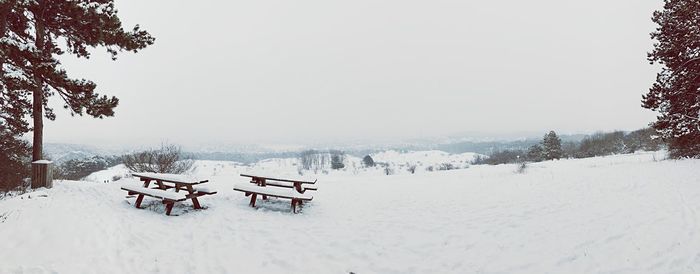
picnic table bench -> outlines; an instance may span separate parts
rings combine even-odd
[[[217,192],[198,185],[208,182],[208,180],[196,180],[187,178],[181,175],[174,174],[152,173],[133,173],[132,175],[139,178],[143,182],[143,186],[131,185],[123,185],[121,189],[127,191],[129,195],[133,195],[138,194],[135,205],[136,208],[140,208],[144,195],[162,200],[162,203],[166,205],[166,216],[170,214],[175,203],[191,199],[194,209],[202,209],[197,197],[216,194]],[[155,181],[155,186],[149,188],[151,181]]]
[[[305,193],[307,190],[316,191],[317,187],[313,185],[317,182],[315,181],[308,181],[276,178],[245,174],[241,174],[242,177],[250,177],[251,179],[250,184],[238,184],[234,186],[234,190],[244,192],[246,196],[251,196],[250,205],[251,207],[255,207],[255,203],[258,195],[262,196],[263,200],[266,200],[268,196],[273,197],[291,199],[291,208],[293,213],[297,213],[297,206],[301,206],[306,201],[310,201],[314,198],[309,194]]]

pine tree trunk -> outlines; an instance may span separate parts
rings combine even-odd
[[[32,161],[42,160],[43,144],[43,81],[37,71],[34,72],[35,89],[33,92],[33,128]],[[33,15],[36,17],[35,24],[36,35],[35,44],[37,51],[41,54],[43,48],[45,33],[43,18],[42,14],[43,8],[43,3],[39,2],[41,6],[38,13]],[[33,64],[35,69],[41,65],[39,64]]]

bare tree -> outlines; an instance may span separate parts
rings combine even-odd
[[[149,150],[126,155],[123,156],[123,164],[129,169],[134,172],[144,172],[167,173],[180,174],[191,170],[195,161],[184,157],[180,147],[176,145],[161,145],[161,149]]]
[[[410,165],[409,165],[407,169],[407,171],[408,171],[412,174],[414,174],[416,170],[417,166],[414,164]]]

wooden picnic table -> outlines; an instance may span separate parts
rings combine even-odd
[[[240,176],[245,177],[251,177],[251,183],[254,183],[260,186],[264,186],[269,185],[281,187],[292,187],[298,191],[298,192],[303,193],[307,190],[316,190],[316,187],[312,186],[306,186],[302,187],[303,184],[308,184],[312,185],[316,183],[317,180],[313,181],[309,181],[289,179],[284,179],[269,177],[254,175],[244,174],[240,174]],[[290,183],[293,185],[289,186],[290,185],[276,183],[277,182],[283,182]],[[272,181],[274,182],[267,182]]]
[[[303,193],[307,190],[317,190],[317,187],[313,186],[317,181],[311,181],[288,179],[283,179],[263,176],[244,174],[239,175],[243,177],[249,177],[254,185],[248,186],[239,184],[234,187],[234,190],[244,192],[246,196],[251,196],[250,205],[251,207],[255,207],[256,198],[258,194],[262,195],[262,200],[267,200],[267,196],[291,199],[291,207],[293,212],[296,213],[297,205],[302,205],[304,201],[309,201],[313,199],[311,195]],[[275,188],[270,188],[266,186],[272,186]],[[284,190],[283,188],[287,188],[289,190]]]
[[[139,194],[134,207],[139,208],[143,200],[144,196],[149,196],[162,199],[166,206],[166,214],[169,216],[175,202],[191,199],[193,204],[193,209],[202,209],[198,199],[200,196],[216,194],[216,191],[212,191],[202,187],[194,187],[208,182],[208,180],[199,180],[189,179],[181,175],[173,174],[151,173],[133,173],[132,175],[139,178],[143,183],[143,188],[125,187],[121,189],[128,191],[130,195]],[[150,188],[148,187],[153,180],[156,186]],[[175,193],[167,191],[174,188]],[[180,191],[186,192],[178,195]]]

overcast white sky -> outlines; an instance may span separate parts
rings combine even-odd
[[[104,119],[72,118],[61,108],[56,122],[46,122],[45,139],[49,142],[104,144],[158,143],[164,141],[192,145],[221,142],[229,144],[300,143],[396,140],[480,133],[493,136],[544,132],[551,129],[567,134],[619,129],[628,130],[645,127],[656,115],[640,107],[641,95],[648,90],[657,69],[646,62],[646,54],[653,46],[648,34],[654,29],[650,14],[661,6],[661,0],[599,0],[577,1],[551,0],[512,1],[374,0],[333,1],[323,0],[175,1],[116,0],[122,22],[129,28],[138,23],[156,37],[156,44],[137,54],[123,53],[115,63],[100,48],[89,61],[63,58],[70,75],[94,80],[102,94],[115,95],[121,100],[115,117]],[[52,97],[57,106],[60,99]]]

